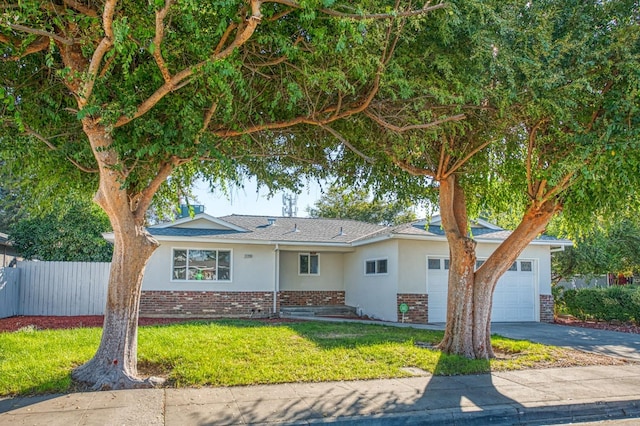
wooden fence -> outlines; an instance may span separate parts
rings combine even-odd
[[[19,262],[17,269],[19,277],[18,281],[19,293],[17,305],[17,311],[8,315],[0,308],[0,317],[16,315],[44,315],[61,316],[84,315],[103,315],[105,306],[110,263],[86,262]],[[0,302],[6,298],[15,297],[15,295],[3,295],[5,290],[0,289]]]
[[[10,317],[19,314],[19,270],[16,268],[0,268],[0,318]]]

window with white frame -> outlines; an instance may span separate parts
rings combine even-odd
[[[173,255],[172,276],[173,280],[198,281],[231,281],[231,250],[185,249],[173,249]]]
[[[299,253],[299,275],[319,275],[319,255],[316,253]]]
[[[387,274],[388,270],[388,263],[387,259],[369,259],[365,261],[365,275]]]

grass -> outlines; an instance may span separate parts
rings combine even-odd
[[[375,325],[309,322],[272,324],[250,321],[221,320],[193,322],[173,325],[140,327],[138,351],[140,372],[167,377],[169,385],[178,387],[211,385],[222,386],[274,383],[368,379],[411,376],[403,367],[416,367],[437,375],[470,374],[530,367],[555,360],[561,350],[543,345],[494,337],[493,344],[500,354],[509,354],[490,361],[474,360],[442,354],[438,351],[420,347],[414,343],[434,344],[442,338],[441,332]],[[0,333],[0,395],[17,395],[72,391],[70,375],[72,368],[86,361],[94,354],[99,342],[101,328],[80,328],[68,330],[38,330],[27,329],[12,333]]]

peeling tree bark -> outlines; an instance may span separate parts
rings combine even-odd
[[[115,237],[114,249],[108,286],[107,302],[101,343],[94,357],[86,363],[76,368],[72,373],[73,379],[85,384],[95,390],[149,387],[158,384],[159,380],[152,378],[144,380],[138,377],[137,366],[137,332],[138,314],[144,268],[158,244],[146,231],[144,227],[143,218],[131,211],[128,195],[118,172],[110,165],[116,165],[117,155],[110,148],[111,138],[106,129],[86,119],[83,124],[100,168],[100,184],[95,200],[103,209],[109,217]]]
[[[476,243],[469,237],[467,229],[468,223],[463,189],[457,184],[455,175],[452,174],[440,180],[440,209],[442,222],[450,249],[450,264],[448,284],[447,320],[443,339],[438,348],[446,353],[460,355],[469,358],[486,359],[494,357],[491,342],[491,314],[493,293],[498,280],[509,268],[531,241],[541,234],[553,216],[561,208],[557,200],[550,200],[531,203],[518,227],[492,254],[479,269],[475,271],[476,257]]]

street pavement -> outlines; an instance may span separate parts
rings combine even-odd
[[[631,361],[623,365],[538,369],[465,376],[434,376],[417,369],[410,369],[411,377],[385,380],[352,381],[208,388],[158,389],[92,392],[22,398],[0,399],[0,425],[186,425],[305,424],[384,425],[544,425],[588,422],[612,424],[640,424],[640,364]],[[542,324],[526,324],[532,331],[525,337],[528,341],[554,333],[561,337],[565,332],[564,327]],[[520,329],[506,324],[492,327],[495,333],[511,337]],[[615,336],[604,333],[602,342],[592,346],[625,346]],[[632,359],[639,353],[632,345],[621,353]],[[632,342],[637,336],[628,335]]]

